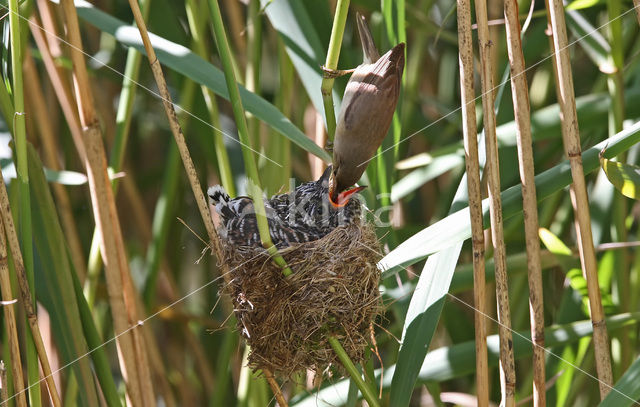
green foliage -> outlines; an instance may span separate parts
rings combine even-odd
[[[380,226],[383,312],[373,327],[375,341],[363,366],[348,366],[351,378],[342,378],[340,368],[321,372],[310,387],[304,373],[288,381],[279,380],[292,406],[361,406],[361,388],[374,400],[381,386],[380,406],[415,406],[430,393],[434,400],[445,402],[447,392],[475,395],[471,250],[460,107],[455,1],[409,0],[390,1],[350,0],[337,69],[352,69],[363,59],[355,22],[355,10],[366,16],[381,54],[400,41],[407,41],[407,59],[398,108],[388,137],[364,177],[369,187],[364,193],[372,219],[393,220]],[[146,313],[142,317],[158,352],[153,354],[154,393],[167,405],[258,406],[275,404],[265,378],[242,369],[244,346],[228,299],[220,296],[223,269],[198,238],[203,229],[146,60],[125,79],[122,74],[131,58],[144,49],[126,2],[104,1],[96,5],[80,0],[76,3],[100,124],[113,171],[105,174],[120,181],[117,209],[133,281]],[[321,66],[326,60],[335,1],[252,0],[253,12],[243,2],[204,0],[152,0],[148,24],[152,42],[172,93],[180,105],[178,115],[203,188],[223,182],[245,195],[247,178],[259,178],[270,195],[309,180],[332,158],[318,132],[325,126]],[[50,358],[57,361],[66,405],[96,405],[103,396],[109,406],[122,405],[124,384],[114,337],[110,304],[101,267],[93,263],[88,276],[77,267],[76,258],[86,263],[95,226],[85,168],[73,137],[75,99],[71,86],[68,46],[54,41],[56,35],[67,41],[63,31],[46,38],[63,78],[60,84],[48,69],[46,56],[25,21],[21,20],[22,43],[5,45],[34,58],[41,94],[24,98],[26,115],[14,116],[14,97],[22,95],[22,84],[6,71],[0,91],[1,132],[12,135],[11,151],[0,158],[25,252],[33,252],[32,268],[41,321],[50,314]],[[640,398],[640,315],[640,231],[635,200],[640,189],[640,28],[630,2],[575,0],[566,7],[578,121],[598,259],[599,282],[613,349],[614,387],[602,406],[630,405]],[[580,268],[569,189],[572,170],[562,151],[560,110],[557,104],[543,5],[537,5],[523,40],[532,105],[531,116],[541,239],[547,250],[542,253],[547,359],[548,405],[595,405],[600,401],[593,358],[586,282]],[[496,104],[503,207],[519,401],[531,395],[527,273],[520,181],[516,156],[516,129],[508,84],[501,84]],[[487,316],[491,388],[499,390],[496,310],[490,309]],[[216,47],[208,4],[219,4],[231,54],[222,56]],[[509,71],[503,26],[495,25],[495,76]],[[25,3],[22,10],[37,17],[33,22],[55,20],[54,27],[63,27],[58,15]],[[235,74],[241,103],[231,103],[221,61]],[[336,115],[348,76],[336,79],[332,92]],[[245,115],[250,131],[240,139],[254,151],[242,150],[235,125]],[[248,44],[247,28],[253,23],[260,27],[257,43]],[[66,87],[72,116],[59,101],[58,87]],[[491,246],[487,244],[487,282],[494,280]],[[55,152],[46,151],[46,125],[54,135]],[[36,110],[32,97],[40,97],[47,107],[46,116]],[[244,81],[258,68],[257,88]],[[21,340],[26,343],[25,323],[18,323]],[[487,200],[483,204],[485,227],[489,226]],[[128,99],[117,117],[114,107]],[[51,156],[61,167],[45,165]],[[245,170],[248,156],[257,160]],[[499,403],[498,390],[490,396]]]

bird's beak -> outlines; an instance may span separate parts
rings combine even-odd
[[[330,201],[333,206],[337,208],[344,207],[349,201],[354,194],[359,192],[366,188],[366,186],[359,186],[342,192],[338,194],[334,202],[334,200],[330,193],[329,195]]]

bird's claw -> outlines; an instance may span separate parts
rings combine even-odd
[[[323,78],[326,79],[333,79],[349,74],[353,73],[356,69],[340,70],[328,68],[323,65],[322,64],[321,68],[323,72]]]

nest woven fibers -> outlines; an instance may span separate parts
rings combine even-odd
[[[232,300],[239,330],[250,346],[249,366],[255,369],[268,369],[280,377],[290,377],[293,373],[306,370],[324,371],[329,366],[341,366],[328,341],[329,334],[338,339],[351,359],[357,362],[362,361],[372,321],[381,310],[379,287],[380,272],[376,265],[380,258],[380,247],[372,225],[366,222],[356,222],[335,229],[321,239],[279,250],[294,274],[287,277],[262,248],[230,246],[222,239],[220,247],[221,262],[230,271],[230,277],[223,290]]]

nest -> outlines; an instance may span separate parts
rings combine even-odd
[[[290,377],[293,373],[307,369],[322,371],[332,365],[341,366],[327,339],[330,334],[338,339],[352,360],[362,362],[371,322],[380,311],[381,304],[378,286],[380,273],[376,265],[379,259],[379,244],[372,226],[367,222],[338,227],[321,239],[280,250],[283,257],[294,273],[286,278],[262,248],[231,246],[222,241],[219,248],[221,261],[231,275],[223,290],[232,300],[239,330],[250,346],[249,366],[255,369],[268,369],[280,377]]]

